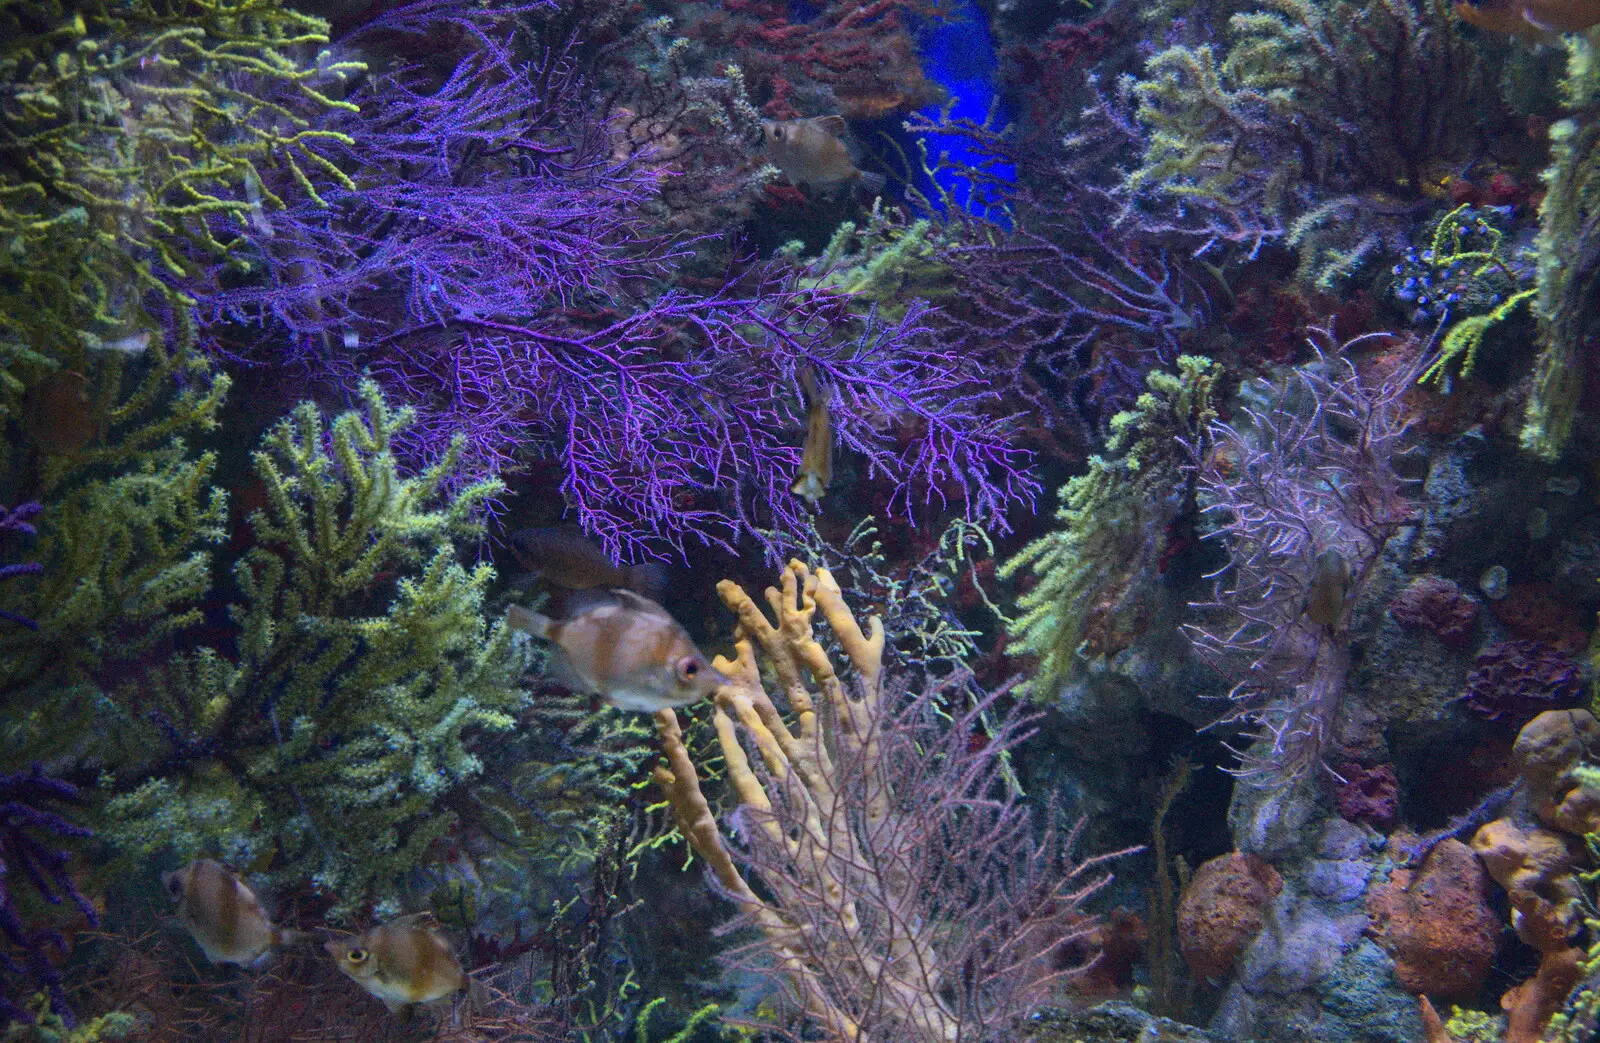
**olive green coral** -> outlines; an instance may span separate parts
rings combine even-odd
[[[1093,622],[1110,629],[1149,582],[1165,539],[1163,530],[1187,505],[1184,444],[1194,446],[1215,416],[1213,397],[1222,370],[1205,357],[1179,356],[1177,374],[1158,371],[1147,375],[1149,390],[1138,398],[1134,409],[1113,417],[1106,456],[1092,456],[1087,473],[1071,479],[1059,492],[1058,528],[1028,545],[1000,569],[1002,579],[1027,569],[1039,578],[1037,584],[1018,598],[1019,613],[1011,623],[1012,650],[1037,655],[1040,664],[1027,689],[1045,699],[1077,671],[1080,652]]]
[[[1582,389],[1581,350],[1600,325],[1600,185],[1600,119],[1593,114],[1600,101],[1600,66],[1594,45],[1580,35],[1567,38],[1568,65],[1563,87],[1567,108],[1573,115],[1551,127],[1553,164],[1544,175],[1548,189],[1541,207],[1541,229],[1538,239],[1538,295],[1536,306],[1541,326],[1542,351],[1536,363],[1526,420],[1520,436],[1523,447],[1544,460],[1555,460],[1570,439]]]
[[[1455,32],[1449,0],[1264,0],[1259,9],[1232,15],[1225,54],[1209,43],[1175,45],[1153,56],[1134,91],[1149,138],[1141,163],[1128,179],[1129,191],[1163,194],[1188,207],[1211,208],[1260,227],[1284,229],[1288,243],[1300,249],[1300,279],[1328,287],[1376,251],[1404,240],[1417,207],[1431,203],[1423,192],[1433,166],[1465,158],[1474,146],[1474,124],[1462,115],[1492,112],[1479,55]]]
[[[388,897],[455,820],[440,801],[483,767],[465,739],[474,730],[508,730],[525,697],[516,682],[522,665],[504,624],[486,625],[481,606],[492,569],[458,564],[456,542],[480,535],[476,514],[499,484],[485,481],[446,495],[461,445],[418,475],[403,477],[392,454],[392,439],[411,421],[410,411],[390,412],[374,385],[366,384],[364,412],[345,413],[327,428],[317,407],[305,403],[268,435],[253,461],[268,505],[250,515],[255,544],[232,569],[242,602],[231,610],[238,630],[236,656],[211,647],[175,655],[142,684],[119,688],[101,714],[109,800],[103,835],[126,851],[145,853],[171,848],[184,858],[221,851],[241,864],[271,865],[271,876],[288,881],[311,878],[335,892],[341,910]]]

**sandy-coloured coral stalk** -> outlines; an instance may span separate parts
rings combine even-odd
[[[876,616],[860,627],[830,572],[791,561],[778,587],[765,590],[771,618],[741,588],[724,580],[718,594],[739,619],[734,659],[719,658],[715,665],[733,680],[717,694],[713,720],[736,810],[732,843],[714,817],[672,710],[656,714],[667,761],[655,771],[682,832],[716,875],[715,887],[740,908],[733,926],[755,928],[755,940],[729,955],[737,965],[778,970],[789,995],[811,1024],[836,1040],[966,1041],[980,1039],[1012,1023],[1041,1000],[1050,981],[1079,968],[1060,951],[1083,941],[1092,924],[1080,905],[1109,879],[1096,870],[1108,855],[1074,863],[1069,853],[1077,831],[1035,830],[1031,811],[998,781],[1002,755],[1026,737],[1028,720],[1012,712],[986,734],[979,724],[994,695],[963,711],[940,705],[948,685],[912,695],[884,681],[884,630]],[[813,626],[819,610],[853,677],[842,676]],[[763,687],[757,649],[781,687],[790,712],[783,714]]]

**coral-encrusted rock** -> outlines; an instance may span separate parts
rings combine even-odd
[[[1398,780],[1392,764],[1381,764],[1370,768],[1354,763],[1339,766],[1337,770],[1342,781],[1333,782],[1335,802],[1341,817],[1352,822],[1364,822],[1380,830],[1386,831],[1393,828],[1399,820]]]
[[[1585,756],[1593,757],[1592,751],[1600,750],[1600,723],[1587,710],[1544,711],[1523,728],[1513,747],[1513,757],[1527,785],[1531,805],[1542,822],[1566,832],[1579,836],[1600,829],[1600,792],[1580,784],[1571,772]]]
[[[1254,854],[1234,853],[1209,860],[1198,868],[1183,895],[1178,908],[1178,934],[1181,953],[1197,978],[1219,981],[1229,976],[1239,955],[1260,930],[1271,901],[1282,889],[1282,880],[1276,869]]]
[[[1416,578],[1390,602],[1388,610],[1395,620],[1410,629],[1422,629],[1434,634],[1446,645],[1456,648],[1467,648],[1475,636],[1479,605],[1464,593],[1454,581],[1431,575]]]
[[[1573,873],[1581,852],[1576,840],[1538,827],[1524,828],[1504,817],[1484,825],[1470,843],[1490,875],[1507,893],[1513,908],[1512,923],[1520,939],[1544,953],[1566,949],[1578,925],[1578,912],[1572,901],[1582,898],[1582,890]]]
[[[1519,640],[1500,642],[1488,647],[1477,656],[1462,698],[1472,711],[1490,720],[1509,720],[1521,726],[1543,711],[1573,705],[1581,697],[1583,684],[1581,670],[1575,661],[1552,646],[1536,641]]]
[[[1587,644],[1588,634],[1583,613],[1573,604],[1565,600],[1556,586],[1548,581],[1511,585],[1504,599],[1491,603],[1490,610],[1495,617],[1519,637],[1548,644],[1568,653],[1577,652]]]
[[[1493,961],[1501,925],[1488,903],[1488,878],[1476,855],[1461,841],[1446,840],[1435,847],[1420,870],[1420,877],[1413,886],[1411,870],[1393,870],[1388,882],[1370,890],[1367,905],[1373,939],[1393,958],[1396,974],[1403,987],[1414,994],[1461,999],[1471,998],[1482,987]]]

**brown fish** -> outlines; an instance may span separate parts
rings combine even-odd
[[[443,936],[427,913],[406,916],[356,936],[327,941],[324,946],[340,970],[372,995],[381,1000],[391,1012],[445,998],[467,987],[467,978],[447,939]]]
[[[1520,36],[1535,42],[1549,44],[1559,42],[1558,34],[1582,32],[1600,25],[1600,0],[1486,0],[1482,3],[1457,3],[1454,10],[1463,21],[1486,30]]]
[[[666,567],[657,561],[627,567],[615,565],[576,525],[522,529],[508,538],[513,552],[522,567],[548,582],[569,590],[610,589],[628,589],[652,599],[659,599],[665,591],[668,577]]]
[[[792,493],[806,499],[815,507],[825,495],[831,480],[832,448],[831,421],[827,398],[818,386],[814,370],[809,366],[801,371],[800,378],[808,403],[807,432],[798,476],[791,489]]]
[[[762,130],[766,155],[792,184],[831,185],[857,181],[869,193],[879,193],[887,180],[881,173],[863,172],[857,168],[842,137],[846,130],[845,120],[839,115],[782,121],[763,121]]]
[[[1344,614],[1352,578],[1350,565],[1338,550],[1330,548],[1324,551],[1316,560],[1306,611],[1307,616],[1315,623],[1333,630]]]
[[[31,438],[47,455],[72,455],[83,449],[99,435],[99,428],[90,399],[87,376],[73,370],[60,370],[47,375],[29,387],[23,397],[23,426]]]
[[[175,902],[179,916],[208,959],[215,964],[249,965],[259,962],[270,950],[292,942],[298,934],[275,927],[255,894],[238,876],[216,861],[201,858],[176,871],[161,874],[162,883]]]
[[[579,597],[569,605],[573,616],[561,622],[517,605],[508,610],[509,625],[554,643],[559,651],[550,664],[552,673],[577,689],[598,694],[611,706],[644,713],[691,704],[711,694],[728,679],[712,667],[682,626],[658,604],[629,590],[616,590]]]

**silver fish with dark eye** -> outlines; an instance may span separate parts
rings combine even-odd
[[[582,592],[568,601],[570,617],[559,621],[517,605],[508,610],[508,624],[556,645],[549,670],[553,677],[576,690],[598,694],[610,705],[626,710],[648,712],[691,704],[711,695],[729,680],[713,667],[683,627],[661,605],[631,591],[618,589],[605,592]]]

